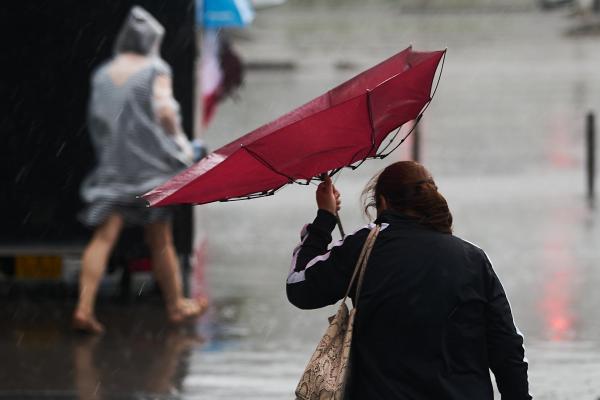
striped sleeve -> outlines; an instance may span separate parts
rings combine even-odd
[[[335,227],[336,221],[334,215],[324,210],[319,210],[315,219],[312,223],[304,227],[301,233],[301,243],[294,249],[290,272],[288,276],[286,288],[288,300],[294,305],[302,309],[314,309],[333,304],[343,297],[351,278],[352,273],[363,243],[367,235],[368,229],[362,229],[330,245],[332,238],[332,232]]]

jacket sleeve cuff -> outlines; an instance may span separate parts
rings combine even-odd
[[[328,232],[332,232],[337,224],[337,220],[335,216],[330,212],[325,210],[319,209],[315,218],[312,225],[320,229]]]

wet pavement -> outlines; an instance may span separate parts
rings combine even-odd
[[[316,2],[294,3],[262,11],[250,30],[236,35],[235,46],[248,62],[294,65],[290,70],[249,70],[238,102],[228,101],[221,106],[205,138],[213,149],[268,121],[412,43],[416,49],[449,49],[441,85],[422,122],[422,160],[433,173],[454,214],[456,234],[481,246],[489,254],[510,298],[516,322],[525,336],[530,368],[531,391],[536,399],[600,399],[600,322],[597,309],[600,304],[600,224],[598,213],[587,206],[584,182],[584,121],[587,111],[600,109],[599,38],[565,36],[575,22],[562,14],[513,9],[508,13],[402,11],[389,1],[369,2],[367,7],[354,2],[335,10]],[[211,297],[213,308],[197,324],[182,329],[167,327],[159,298],[151,295],[139,296],[123,304],[108,294],[100,300],[99,318],[107,324],[108,334],[98,339],[81,337],[68,330],[68,319],[73,306],[73,293],[32,297],[21,294],[8,296],[1,312],[0,352],[4,360],[0,375],[0,398],[233,399],[288,399],[333,310],[300,311],[287,304],[284,288],[291,252],[297,241],[299,229],[315,215],[314,187],[287,187],[272,197],[242,202],[212,204],[195,208],[200,231],[196,242],[206,242],[202,291]],[[368,178],[392,160],[368,162],[355,172],[343,171],[336,183],[343,196],[342,218],[347,232],[366,223],[357,198]],[[390,157],[394,160],[406,159],[411,151],[409,142]]]
[[[29,292],[9,297],[4,303],[0,315],[3,329],[0,334],[0,350],[3,360],[0,372],[0,399],[26,398],[31,399],[78,399],[113,398],[124,399],[147,398],[172,398],[186,374],[185,361],[191,350],[202,344],[202,339],[196,334],[193,327],[168,327],[158,298],[146,296],[126,303],[116,301],[112,298],[103,298],[98,311],[102,319],[110,323],[110,330],[103,337],[91,337],[70,330],[70,313],[75,304],[63,297],[49,294],[39,295]]]

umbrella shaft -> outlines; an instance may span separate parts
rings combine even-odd
[[[336,213],[335,216],[337,224],[338,227],[342,238],[342,240],[345,236],[345,232],[344,232],[342,224],[338,213]]]

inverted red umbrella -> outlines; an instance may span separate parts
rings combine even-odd
[[[384,158],[406,139],[407,135],[390,150],[398,130],[386,145],[381,145],[387,136],[408,121],[419,120],[432,98],[432,86],[436,71],[446,51],[416,52],[410,47],[298,108],[220,148],[162,185],[142,196],[153,206],[176,204],[199,204],[270,195],[288,183],[307,183],[327,172],[332,175],[344,167],[355,168],[368,158]]]

